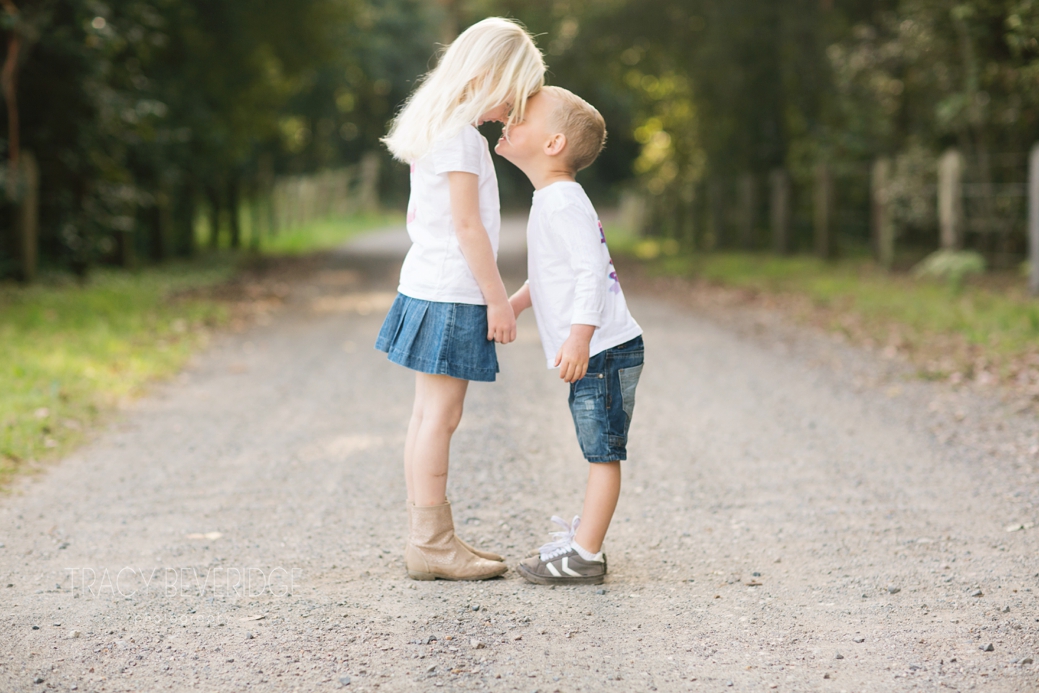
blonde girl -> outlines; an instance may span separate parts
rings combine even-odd
[[[402,267],[397,297],[385,320],[376,343],[391,361],[416,371],[415,399],[403,453],[409,515],[409,537],[404,556],[410,578],[421,580],[443,579],[464,580],[486,579],[502,574],[508,568],[497,554],[479,551],[456,537],[446,490],[451,438],[460,421],[469,380],[494,381],[498,368],[494,342],[506,344],[516,339],[515,317],[496,265],[500,217],[497,183],[487,141],[475,127],[487,121],[510,123],[521,121],[528,97],[542,87],[545,65],[529,34],[515,21],[490,17],[470,27],[453,42],[396,117],[384,142],[395,158],[411,165],[411,190],[406,224],[412,244]]]

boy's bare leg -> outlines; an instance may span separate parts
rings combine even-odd
[[[580,526],[575,535],[576,542],[585,550],[594,554],[600,551],[618,501],[621,485],[621,467],[619,461],[605,463],[589,463],[589,474]]]
[[[446,490],[448,470],[450,441],[461,419],[468,381],[447,376],[418,373],[416,377],[416,398],[405,444],[405,474],[409,500],[413,501],[416,506],[431,506],[446,502]]]

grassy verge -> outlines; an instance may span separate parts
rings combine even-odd
[[[766,296],[770,305],[784,309],[802,319],[845,334],[854,342],[883,348],[888,354],[902,353],[915,362],[922,377],[935,379],[999,381],[1030,385],[1039,384],[1039,302],[1027,295],[1022,277],[1010,274],[992,274],[971,279],[961,289],[933,280],[886,272],[863,258],[826,263],[811,257],[780,257],[763,254],[738,253],[680,254],[661,245],[631,239],[620,233],[616,245],[620,252],[640,261],[648,275],[687,278],[704,287],[726,287],[742,291],[749,302]]]
[[[283,231],[272,238],[265,238],[263,242],[263,255],[294,256],[330,249],[362,232],[403,223],[403,215],[396,213],[381,212],[352,216],[347,218],[316,221],[306,226]]]
[[[64,275],[49,275],[31,287],[0,283],[0,488],[17,472],[35,467],[37,462],[61,456],[76,446],[97,422],[120,403],[141,393],[149,383],[176,373],[190,356],[206,342],[209,332],[229,322],[228,304],[206,294],[208,290],[226,283],[241,271],[243,256],[223,251],[202,254],[199,259],[146,268],[135,272],[98,268],[83,285]],[[264,245],[264,256],[298,256],[332,247],[359,233],[399,221],[399,215],[378,214],[321,222],[283,233]]]

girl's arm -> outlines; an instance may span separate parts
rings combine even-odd
[[[455,228],[461,250],[483,294],[488,310],[488,339],[504,344],[514,341],[516,337],[516,319],[496,264],[493,250],[486,230],[483,225],[479,211],[478,176],[471,173],[453,171],[448,173],[451,209]]]

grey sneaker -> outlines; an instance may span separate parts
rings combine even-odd
[[[517,570],[524,579],[537,584],[602,584],[607,570],[606,557],[602,554],[601,560],[591,561],[585,560],[571,545],[581,520],[576,515],[570,524],[554,515],[551,520],[566,530],[552,533],[558,540],[544,545],[517,566]]]
[[[548,585],[555,584],[603,584],[607,569],[606,558],[604,554],[601,561],[587,561],[572,548],[567,548],[549,555],[547,559],[539,555],[527,558],[516,567],[523,578],[532,583]]]

